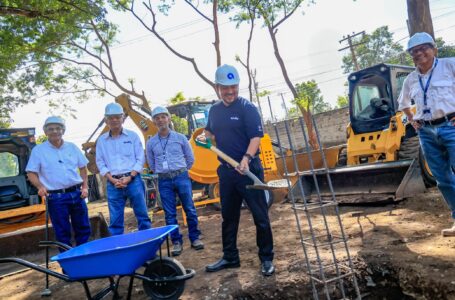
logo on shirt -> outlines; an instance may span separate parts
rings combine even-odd
[[[261,125],[258,125],[258,131],[262,132],[263,130]]]
[[[132,142],[130,141],[125,141],[122,143],[127,144],[132,144]]]
[[[239,119],[239,117],[235,116],[231,116],[230,118],[231,120],[235,120],[238,121]]]

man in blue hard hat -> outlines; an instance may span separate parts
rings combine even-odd
[[[417,68],[405,79],[399,101],[399,109],[403,111],[416,130],[418,134],[425,158],[436,181],[439,189],[452,212],[452,218],[455,219],[455,93],[455,58],[437,58],[437,47],[432,36],[424,32],[418,32],[413,35],[408,42],[407,49]],[[441,231],[443,236],[455,236],[455,222],[452,227]],[[412,102],[415,102],[415,115],[411,109]]]
[[[227,268],[235,268],[240,267],[239,252],[237,248],[237,237],[242,201],[245,200],[252,214],[256,228],[256,242],[259,249],[258,253],[261,263],[261,273],[265,276],[271,276],[275,270],[273,263],[273,238],[264,191],[245,188],[254,183],[243,172],[249,170],[256,175],[259,179],[264,180],[264,173],[260,159],[258,155],[260,142],[263,132],[260,115],[256,107],[249,101],[239,96],[239,75],[235,67],[228,65],[222,65],[216,70],[215,79],[218,93],[221,99],[210,108],[207,125],[204,132],[198,139],[203,142],[208,138],[214,139],[219,149],[240,163],[238,167],[234,169],[225,160],[219,159],[221,163],[218,169],[221,202],[223,257],[218,261],[206,267],[206,272],[215,272]]]
[[[178,195],[182,206],[185,212],[188,225],[188,233],[192,249],[200,250],[204,248],[204,245],[199,238],[201,233],[198,227],[198,218],[192,197],[192,186],[188,171],[192,166],[194,162],[194,155],[186,136],[170,129],[170,115],[167,109],[161,106],[157,106],[152,111],[152,120],[158,129],[158,133],[148,140],[146,147],[147,160],[150,168],[154,173],[158,175],[158,184],[161,201],[165,214],[166,225],[172,225],[177,224],[176,195]],[[171,239],[173,244],[172,255],[176,256],[180,255],[183,249],[183,239],[178,229],[171,232]]]
[[[73,229],[75,238],[76,245],[82,244],[88,241],[90,234],[90,226],[87,207],[85,199],[88,195],[88,184],[87,165],[88,161],[77,146],[70,142],[63,140],[63,135],[65,131],[65,122],[61,117],[55,116],[51,116],[46,119],[43,129],[48,139],[41,144],[34,147],[26,167],[27,174],[30,181],[38,190],[39,196],[46,196],[48,203],[48,211],[57,241],[65,244],[71,246],[71,228]]]
[[[123,234],[124,230],[124,209],[128,198],[138,223],[138,229],[142,230],[151,228],[151,221],[148,215],[145,199],[145,189],[144,184],[141,178],[141,174],[145,158],[141,140],[135,132],[123,128],[124,114],[121,105],[117,103],[109,103],[105,109],[105,121],[110,130],[100,136],[96,145],[96,163],[101,175],[107,178],[107,195],[110,218],[109,229],[111,235],[116,235]]]

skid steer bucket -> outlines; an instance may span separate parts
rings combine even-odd
[[[396,201],[424,192],[425,188],[418,161],[414,160],[408,160],[341,167],[329,169],[330,177],[329,183],[325,169],[319,169],[315,170],[314,175],[309,171],[298,172],[302,183],[306,201],[317,201],[317,188],[324,199],[331,196],[331,185],[336,196],[336,200],[340,203],[366,203]],[[291,190],[295,198],[303,201],[303,197],[298,186],[298,181]]]
[[[9,257],[19,257],[30,261],[37,264],[45,263],[45,248],[39,247],[39,242],[44,240],[45,234],[45,225],[40,225],[38,226],[29,227],[6,233],[0,234],[0,258]],[[90,240],[93,240],[109,236],[108,226],[103,215],[100,212],[98,215],[90,216],[91,232]],[[19,265],[4,264],[0,266],[0,276],[10,273],[18,271],[26,268]],[[51,240],[55,240],[52,226],[49,220],[49,236]],[[58,249],[51,249],[50,254],[58,254]]]

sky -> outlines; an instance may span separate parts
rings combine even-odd
[[[342,72],[342,57],[350,50],[337,51],[348,44],[339,42],[345,35],[363,31],[370,33],[378,27],[387,25],[394,36],[394,40],[405,46],[408,39],[406,0],[316,0],[316,4],[309,5],[304,4],[301,9],[279,27],[277,37],[280,51],[293,84],[314,79],[317,83],[325,100],[334,106],[338,95],[343,95],[347,92],[344,85],[347,75]],[[169,99],[181,90],[186,98],[199,96],[208,100],[216,99],[213,89],[198,77],[189,63],[178,58],[170,52],[130,14],[110,11],[107,17],[118,25],[121,31],[117,38],[118,42],[112,49],[115,70],[122,82],[126,83],[133,77],[136,90],[144,92],[153,107],[157,105],[166,105]],[[203,73],[209,78],[213,79],[216,67],[215,52],[212,45],[213,36],[210,24],[190,8],[182,1],[178,1],[167,16],[158,14],[157,28],[170,43],[183,54],[194,58]],[[271,41],[267,31],[258,23],[254,33],[251,57],[251,65],[256,71],[260,90],[270,90],[274,114],[284,116],[284,108],[280,105],[283,97],[288,103],[292,96],[285,83],[274,55]],[[79,145],[86,141],[102,119],[105,105],[114,101],[111,96],[100,97],[95,96],[83,103],[79,103],[69,96],[66,100],[75,110],[76,119],[66,116],[67,128],[64,138]],[[246,71],[240,64],[235,62],[235,55],[246,58],[246,45],[249,27],[245,24],[237,28],[225,15],[219,15],[221,41],[222,63],[232,64],[239,70],[241,79],[240,94],[248,98],[248,83]],[[442,37],[448,44],[455,44],[455,0],[430,0],[430,5],[436,37]],[[43,134],[42,125],[49,114],[61,114],[59,110],[50,110],[44,98],[36,103],[21,107],[12,115],[14,127],[36,127],[38,135]],[[124,126],[135,130],[135,126],[127,121]],[[264,118],[269,118],[270,112],[264,108]],[[146,11],[141,11],[140,16],[146,16]],[[204,11],[210,15],[209,7]],[[268,106],[265,101],[262,106]],[[151,20],[146,17],[146,22]]]

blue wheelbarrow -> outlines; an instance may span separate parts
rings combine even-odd
[[[114,299],[119,299],[118,289],[121,277],[130,277],[127,300],[131,298],[132,287],[135,278],[142,280],[145,293],[152,299],[177,299],[184,292],[185,281],[195,276],[195,271],[191,269],[186,269],[176,260],[170,257],[169,242],[168,235],[179,226],[170,225],[162,227],[139,231],[122,235],[113,236],[92,241],[73,248],[59,242],[47,241],[40,242],[40,246],[50,247],[55,246],[68,250],[50,258],[59,263],[64,273],[59,273],[19,258],[0,258],[0,263],[16,263],[22,265],[68,282],[80,282],[83,286],[88,299],[102,299],[112,291]],[[87,280],[105,278],[109,279],[109,285],[92,296],[88,286]],[[167,256],[162,255],[161,246],[165,239],[167,243]],[[143,274],[137,274],[136,270],[144,265],[145,270]]]

